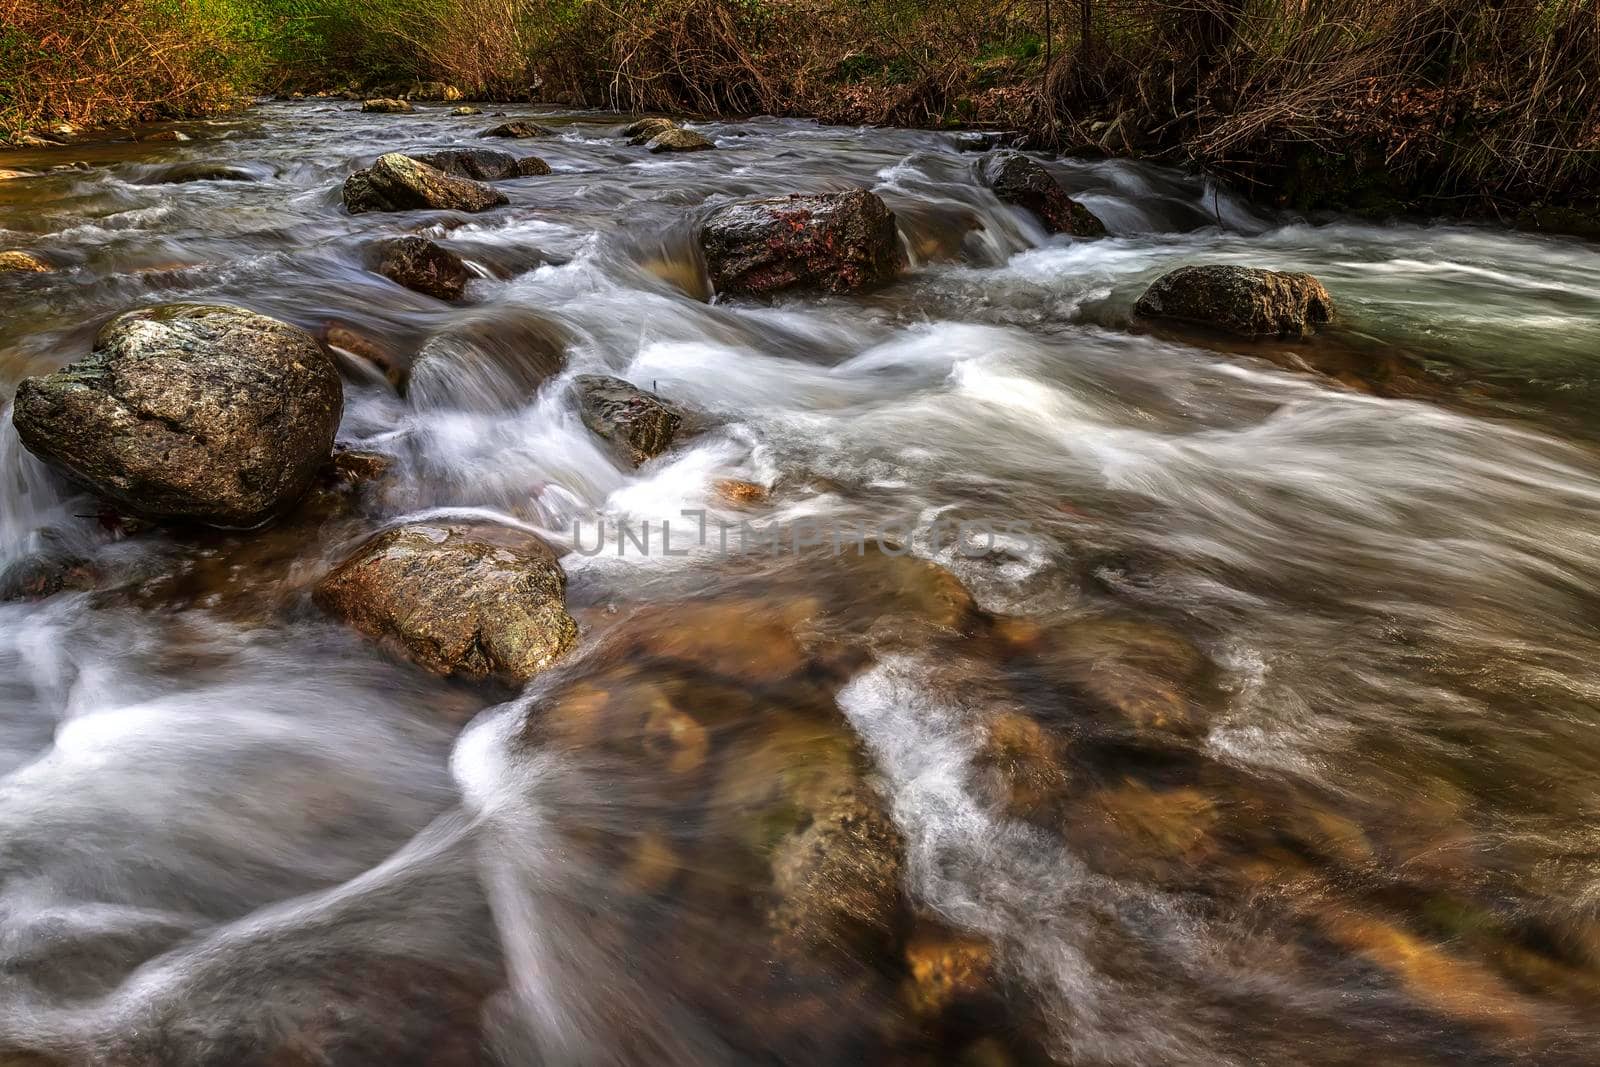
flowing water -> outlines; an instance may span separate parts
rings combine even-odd
[[[341,443],[393,457],[380,482],[325,486],[294,514],[259,532],[139,529],[55,478],[0,429],[0,553],[12,570],[72,560],[69,589],[0,606],[0,1063],[1003,1064],[1594,1063],[1600,1029],[1600,681],[1591,665],[1600,613],[1599,256],[1591,246],[1488,229],[1275,219],[1194,180],[1136,163],[1059,161],[1050,168],[1112,231],[1104,241],[1052,239],[977,183],[972,156],[947,135],[766,120],[704,124],[718,150],[663,158],[626,145],[609,115],[542,115],[558,135],[508,146],[547,159],[554,174],[501,183],[511,206],[480,215],[344,213],[339,183],[381,151],[469,144],[491,117],[361,115],[333,102],[262,105],[238,120],[189,124],[186,144],[110,143],[0,158],[42,175],[0,183],[0,246],[35,250],[62,270],[0,277],[0,383],[79,359],[110,314],[177,298],[236,302],[322,333],[347,379]],[[371,531],[416,514],[489,516],[536,529],[564,552],[579,649],[523,692],[437,679],[319,613],[309,588]],[[872,296],[708,302],[693,230],[708,208],[741,196],[865,186],[896,211],[912,269]],[[1308,343],[1237,343],[1132,324],[1131,304],[1151,278],[1183,262],[1233,262],[1314,272],[1336,297],[1341,323]],[[639,471],[621,468],[578,421],[567,380],[594,371],[622,376],[685,407],[694,432]],[[439,239],[477,273],[457,306],[403,290],[367,269],[371,241],[406,230]],[[893,819],[877,836],[827,813],[838,798]],[[237,166],[241,180],[161,181],[192,162]],[[439,349],[400,393],[391,382],[430,337]],[[886,534],[864,550],[813,543],[858,528]],[[541,385],[533,366],[554,338],[566,368]],[[938,520],[979,524],[965,543],[939,534]],[[735,500],[722,479],[764,487]]]

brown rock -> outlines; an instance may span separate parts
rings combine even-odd
[[[1038,162],[1018,152],[1008,150],[993,153],[984,159],[980,170],[983,180],[1003,202],[1024,208],[1038,216],[1048,232],[1084,237],[1096,237],[1105,235],[1104,225],[1088,210],[1070,198],[1052,175]]]
[[[1135,314],[1146,318],[1179,320],[1246,336],[1304,337],[1334,319],[1334,302],[1319,281],[1309,274],[1279,272],[1229,265],[1188,265],[1166,273],[1152,283],[1135,305]]]
[[[716,147],[712,141],[696,132],[680,128],[673,128],[661,131],[647,142],[647,149],[654,154],[673,152],[688,152],[712,149]]]
[[[367,542],[319,583],[314,595],[318,604],[370,636],[393,641],[422,666],[437,673],[478,678],[502,676],[522,683],[557,661],[577,641],[577,627],[564,608],[566,577],[551,549],[534,534],[486,523],[416,523],[388,530]]]
[[[659,455],[667,449],[682,420],[680,412],[654,394],[637,388],[622,379],[600,375],[580,375],[573,380],[582,420],[591,431],[612,445],[615,451],[632,466],[637,466]]]
[[[385,241],[381,246],[377,272],[409,289],[447,301],[460,299],[471,274],[459,256],[420,236],[406,236]]]
[[[553,136],[555,131],[545,126],[526,120],[514,120],[490,128],[479,133],[479,137],[513,138],[518,139]]]
[[[489,148],[453,148],[433,152],[412,154],[411,158],[454,176],[481,181],[495,181],[518,177],[550,174],[549,165],[536,157],[519,158],[508,152]]]
[[[410,113],[415,110],[410,103],[404,100],[389,98],[376,98],[364,101],[361,108],[361,112],[372,113]]]
[[[906,999],[913,1012],[924,1017],[939,1016],[956,1004],[978,1000],[995,994],[993,948],[985,939],[935,927],[918,929],[906,946],[905,956],[909,977],[906,989]]]
[[[22,251],[13,250],[0,252],[0,274],[9,273],[45,273],[52,272],[54,268],[36,255]]]
[[[770,495],[766,488],[756,483],[735,479],[718,479],[713,484],[713,490],[724,502],[735,507],[748,507],[766,503]]]
[[[352,214],[374,211],[396,211],[430,209],[480,212],[509,202],[506,196],[493,188],[467,179],[455,177],[400,153],[390,153],[379,157],[371,168],[355,172],[346,180],[343,191],[346,208]]]
[[[22,380],[12,414],[23,445],[50,465],[137,514],[156,519],[190,519],[223,526],[250,527],[274,516],[303,495],[328,457],[342,412],[342,384],[330,358],[315,338],[295,326],[240,308],[222,305],[172,304],[126,312],[101,329],[90,356],[51,375]]]
[[[872,192],[860,190],[845,193],[793,196],[735,203],[712,212],[699,233],[716,293],[766,295],[792,289],[810,289],[839,293],[870,289],[891,282],[905,264],[893,213]]]
[[[645,144],[662,133],[680,128],[677,122],[671,119],[662,117],[648,117],[633,122],[622,129],[620,136],[628,139],[630,144],[635,146]]]
[[[999,708],[992,711],[984,727],[984,739],[974,758],[975,792],[1012,818],[1025,819],[1047,817],[1062,800],[1069,781],[1064,759],[1066,746],[1062,740],[1035,719],[1018,710]]]

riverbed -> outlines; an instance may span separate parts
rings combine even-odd
[[[321,486],[299,509],[260,531],[165,529],[127,520],[46,470],[0,425],[0,563],[71,560],[64,589],[0,604],[0,1063],[281,1064],[1582,1064],[1600,1041],[1600,679],[1592,663],[1600,614],[1599,255],[1592,244],[1487,227],[1279,217],[1199,179],[1133,161],[1047,160],[1050,170],[1110,231],[1097,241],[1050,235],[979,182],[972,145],[954,134],[766,120],[695,123],[716,150],[655,156],[617,136],[625,117],[519,108],[555,135],[494,145],[548,161],[552,174],[495,183],[511,204],[482,214],[344,212],[340,183],[383,151],[472,146],[494,116],[360,114],[346,101],[305,101],[177,127],[190,141],[107,142],[0,156],[37,176],[0,181],[0,247],[33,251],[57,270],[0,277],[0,394],[83,356],[112,314],[170,300],[235,303],[300,325],[332,343],[346,391],[339,446],[385,457],[381,479]],[[378,529],[415,517],[489,519],[536,531],[562,554],[579,647],[525,688],[438,678],[321,613],[309,595],[320,576]],[[738,198],[870,188],[894,211],[910,264],[894,284],[865,295],[710,300],[695,227],[710,209]],[[1338,321],[1306,341],[1234,341],[1134,320],[1133,302],[1160,273],[1190,262],[1311,272],[1335,298]],[[568,384],[594,372],[622,377],[689,413],[673,449],[633,470],[587,431]],[[465,258],[475,276],[454,305],[402,288],[371,270],[372,242],[401,233],[427,235]],[[824,879],[796,888],[790,861],[827,822],[822,795],[881,810],[887,831],[825,840]],[[793,910],[801,890],[852,921],[819,940]],[[559,374],[531,379],[527,354],[553,336],[565,358]],[[407,378],[416,351],[443,336],[447,358]],[[173,180],[189,165],[236,168],[219,179]],[[888,870],[887,898],[857,892]]]

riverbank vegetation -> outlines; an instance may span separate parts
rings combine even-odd
[[[1145,156],[1211,169],[1269,199],[1302,207],[1524,213],[1532,206],[1593,208],[1600,155],[1600,5],[1580,0],[818,0],[26,0],[0,0],[0,123],[12,129],[204,112],[251,93],[446,82],[477,98],[547,100],[633,111],[803,114],[833,121],[922,125],[997,125],[1020,129],[1039,147]]]

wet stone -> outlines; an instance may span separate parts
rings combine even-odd
[[[297,327],[245,309],[223,305],[173,304],[127,312],[101,329],[90,356],[51,375],[25,379],[18,388],[13,418],[24,445],[46,463],[134,513],[154,519],[190,519],[222,526],[253,527],[280,512],[304,493],[329,455],[342,412],[342,385],[331,360],[316,339]]]
[[[667,449],[682,422],[682,413],[653,393],[642,390],[621,379],[598,375],[581,375],[573,380],[582,420],[591,431],[609,443],[630,466],[637,466],[659,455]]]
[[[521,139],[553,136],[555,131],[547,127],[531,121],[523,120],[514,120],[494,126],[479,133],[478,136],[483,137]]]
[[[711,212],[699,232],[714,290],[721,294],[770,295],[789,290],[817,290],[834,293],[868,290],[891,282],[906,263],[892,211],[872,192],[860,190],[838,194],[800,195],[734,203]]]
[[[577,628],[564,606],[566,576],[550,547],[532,533],[486,523],[415,523],[388,530],[367,542],[317,584],[316,603],[369,636],[393,642],[413,660],[434,673],[480,679],[498,675],[522,683],[548,668],[577,642]]]
[[[422,237],[408,236],[389,240],[380,245],[377,272],[406,288],[447,301],[460,299],[471,274],[459,256]]]
[[[1001,201],[1024,208],[1039,217],[1048,232],[1083,237],[1096,237],[1105,235],[1105,227],[1092,213],[1071,198],[1043,165],[1021,153],[1007,150],[994,153],[984,159],[980,168],[981,177]]]
[[[353,173],[344,183],[343,196],[346,208],[352,214],[374,211],[397,211],[431,209],[479,212],[510,202],[504,194],[486,185],[467,179],[456,177],[400,153],[390,153],[379,157],[372,167]]]
[[[1184,266],[1164,274],[1148,287],[1135,306],[1136,315],[1150,319],[1167,319],[1202,325],[1238,335],[1301,338],[1334,320],[1333,299],[1317,279],[1306,273],[1282,272],[1222,264]]]

